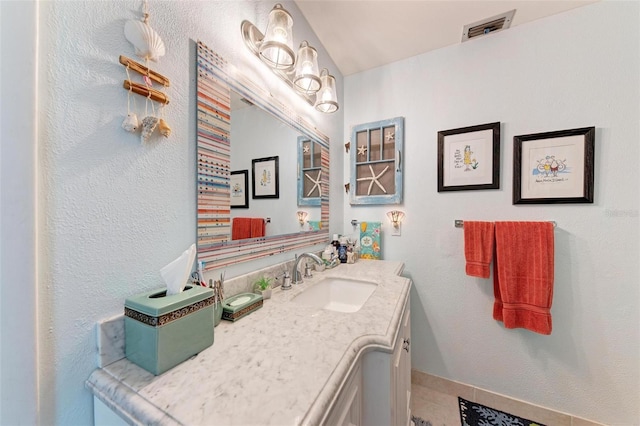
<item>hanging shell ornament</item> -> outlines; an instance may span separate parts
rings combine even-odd
[[[141,140],[144,144],[150,137],[154,130],[158,124],[159,120],[157,117],[151,116],[146,116],[142,121],[142,127]]]
[[[163,41],[153,28],[144,22],[136,20],[128,20],[125,24],[124,29],[124,33],[127,40],[134,46],[136,55],[146,60],[148,59],[157,62],[159,58],[165,55],[165,46]]]
[[[171,133],[171,129],[164,119],[160,119],[158,123],[158,127],[160,132],[165,138],[169,137]]]
[[[128,132],[135,133],[137,130],[139,126],[139,122],[136,114],[134,113],[128,113],[122,124],[122,128]]]

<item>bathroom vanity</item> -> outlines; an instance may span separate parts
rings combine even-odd
[[[96,370],[87,381],[87,387],[94,393],[96,425],[110,416],[129,424],[240,425],[313,425],[380,424],[407,425],[410,421],[410,335],[409,292],[412,281],[399,275],[403,269],[403,262],[361,260],[353,265],[343,264],[333,269],[314,273],[314,277],[288,291],[276,289],[261,309],[234,323],[224,321],[216,327],[214,344],[197,355],[159,376],[154,376],[124,358]],[[322,307],[305,300],[303,293],[331,279],[348,280],[376,286],[356,312],[343,312],[339,305]]]

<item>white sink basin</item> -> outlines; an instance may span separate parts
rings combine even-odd
[[[358,311],[368,299],[377,287],[376,283],[366,281],[328,277],[311,286],[292,299],[292,302],[304,305],[318,307],[324,309],[340,312],[354,313]]]

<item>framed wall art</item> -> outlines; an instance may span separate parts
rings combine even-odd
[[[499,189],[500,157],[500,122],[485,124],[443,131],[438,132],[438,192],[466,190],[493,189]]]
[[[350,205],[372,205],[401,204],[403,194],[403,170],[404,166],[402,156],[404,140],[404,116],[356,125],[352,129],[352,137],[351,142],[354,146],[350,150],[350,158],[351,170],[349,186]]]
[[[513,204],[589,203],[593,203],[594,197],[594,162],[595,126],[575,129],[516,136],[514,138]]]
[[[230,178],[230,208],[249,208],[248,185],[248,170],[240,170],[238,171],[232,171]]]
[[[279,156],[252,159],[252,199],[271,198],[279,198]]]

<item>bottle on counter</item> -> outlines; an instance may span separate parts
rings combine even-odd
[[[337,234],[333,234],[333,238],[331,244],[333,246],[334,256],[339,258],[340,252],[340,248],[341,244],[339,235]]]
[[[333,234],[333,238],[331,244],[334,248],[337,255],[339,250],[340,245],[339,236],[338,234]]]
[[[339,242],[338,255],[339,259],[341,263],[347,263],[347,240],[345,237],[341,238]]]

